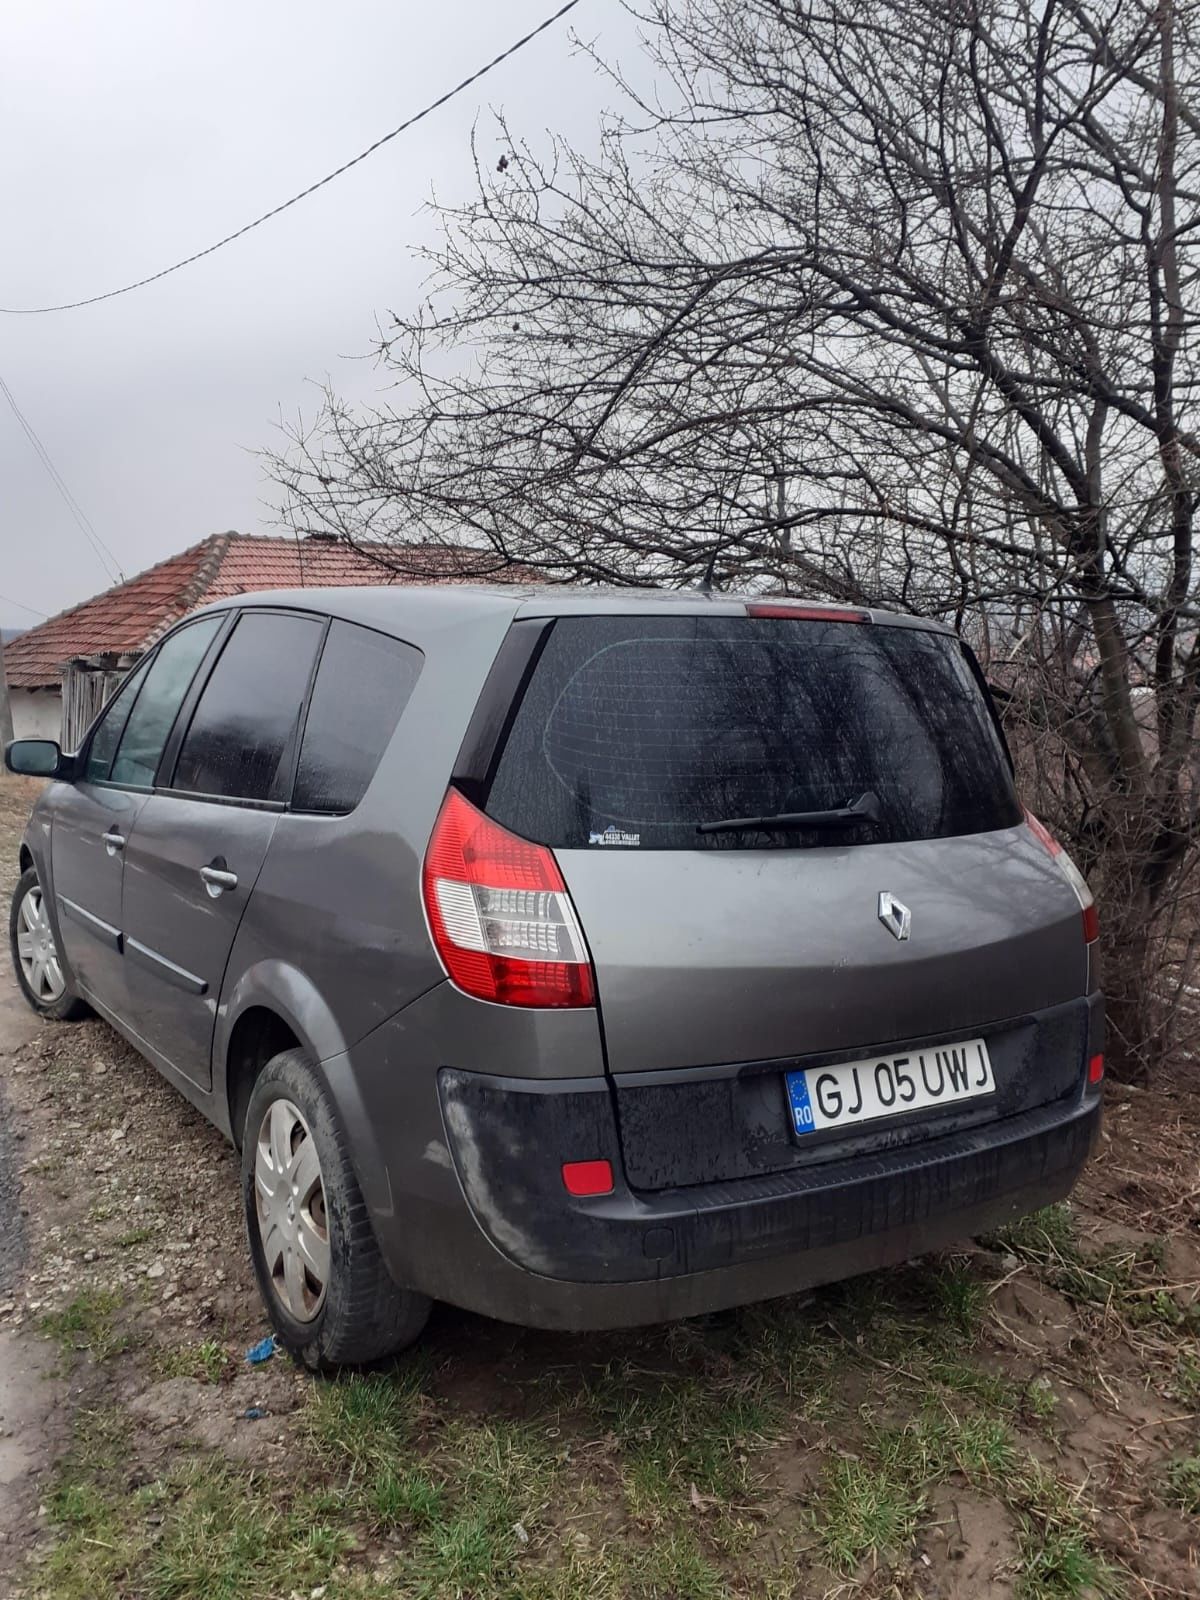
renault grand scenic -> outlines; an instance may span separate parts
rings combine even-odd
[[[1068,1194],[1098,1135],[1103,1051],[1093,898],[1068,857],[1019,802],[1003,737],[974,659],[952,631],[913,617],[728,596],[417,587],[314,590],[241,597],[194,613],[141,660],[73,754],[40,740],[9,746],[10,769],[50,777],[25,832],[10,930],[16,973],[29,1004],[52,1020],[98,1011],[239,1146],[249,1245],[264,1301],[282,1342],[315,1369],[378,1359],[418,1336],[433,1298],[526,1324],[583,1330],[690,1316],[854,1274],[969,1236]]]

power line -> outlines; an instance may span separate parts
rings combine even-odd
[[[124,576],[116,559],[81,508],[55,466],[39,436],[22,412],[7,382],[0,375],[0,389],[44,467],[67,506],[80,530],[96,555],[110,581],[123,580]]]
[[[45,620],[47,615],[39,610],[4,594],[0,594],[0,602],[14,606],[30,614],[41,618]]]
[[[116,289],[72,302],[43,306],[18,308],[0,307],[0,315],[26,315],[45,314],[82,308],[128,293],[157,281],[215,252],[297,204],[362,162],[383,146],[444,105],[516,53],[559,20],[578,4],[580,0],[568,0],[558,10],[482,67],[345,163],[280,204],[212,244],[154,273]]]

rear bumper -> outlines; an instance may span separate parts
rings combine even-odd
[[[634,1192],[623,1182],[617,1134],[607,1085],[501,1079],[444,1069],[439,1076],[443,1114],[464,1195],[478,1226],[513,1265],[537,1277],[527,1296],[544,1309],[534,1320],[567,1326],[595,1326],[684,1316],[849,1276],[967,1237],[1068,1194],[1095,1144],[1100,1127],[1100,1096],[1075,1094],[1065,1102],[899,1150],[773,1175],[649,1194]],[[608,1158],[618,1176],[615,1192],[602,1198],[572,1199],[563,1188],[559,1163],[564,1158]]]
[[[605,1077],[594,1012],[541,1013],[482,1006],[445,983],[428,992],[342,1055],[322,1059],[321,1069],[345,1125],[359,1180],[384,1257],[396,1281],[463,1308],[529,1326],[578,1330],[631,1326],[702,1314],[826,1283],[961,1241],[1068,1194],[1099,1133],[1099,1095],[1084,1091],[1087,1053],[1103,1047],[1100,997],[1089,998],[1090,1023],[1078,1037],[1041,1036],[1048,1048],[1029,1058],[1029,1070],[1054,1086],[1049,1104],[911,1140],[853,1152],[829,1144],[786,1170],[764,1170],[717,1181],[644,1183],[623,1159],[621,1135],[630,1135],[620,1085]],[[618,1187],[604,1199],[572,1199],[561,1184],[562,1161],[610,1159]],[[661,1119],[695,1171],[705,1152],[692,1146],[702,1120],[666,1106]],[[521,1076],[499,1076],[485,1069],[498,1060],[521,1062]],[[783,1118],[783,1089],[775,1077],[775,1116]],[[750,1139],[744,1147],[771,1156],[772,1147]],[[750,1132],[763,1122],[746,1116],[739,1125]]]

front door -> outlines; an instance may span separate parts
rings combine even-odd
[[[124,1010],[124,979],[121,952],[121,911],[123,851],[146,797],[134,792],[84,782],[60,786],[54,798],[51,858],[54,907],[57,913],[59,947],[65,957],[75,987],[101,1007],[119,1014]]]
[[[167,736],[197,667],[222,623],[215,615],[189,624],[169,637],[124,682],[86,738],[79,753],[80,777],[73,785],[61,785],[54,799],[51,856],[54,902],[62,948],[74,980],[87,997],[125,1023],[129,1001],[124,960],[122,911],[124,859],[135,827],[150,794]]]
[[[312,615],[247,609],[226,638],[183,735],[172,777],[146,802],[126,851],[122,912],[130,1025],[159,1061],[203,1088],[211,1084],[211,1041],[229,953],[279,818],[290,797],[302,711],[325,621]]]

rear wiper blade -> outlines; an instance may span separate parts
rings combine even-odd
[[[867,791],[842,807],[816,811],[783,813],[753,817],[735,817],[700,823],[695,830],[702,834],[742,831],[780,831],[796,829],[836,829],[878,824],[882,819],[882,810],[878,796],[872,791]]]

